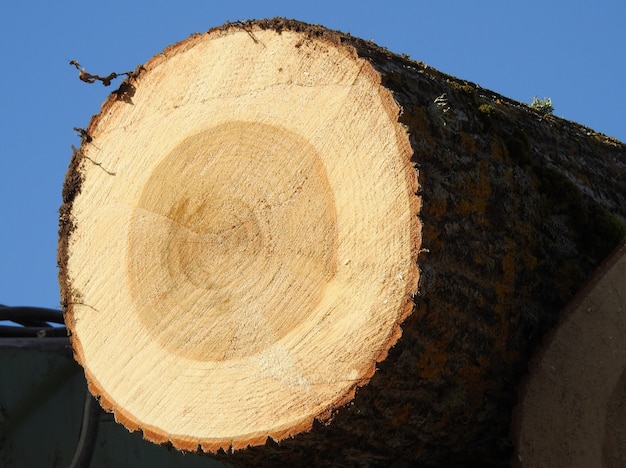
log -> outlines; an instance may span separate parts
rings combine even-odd
[[[508,460],[512,450],[507,435],[517,385],[535,345],[585,279],[626,234],[626,148],[622,143],[453,77],[349,35],[294,21],[276,19],[227,24],[169,47],[125,80],[91,120],[67,173],[60,212],[59,275],[63,307],[76,359],[83,366],[91,393],[131,431],[142,431],[146,439],[182,450],[205,452],[237,464],[385,464],[498,463]]]
[[[513,412],[511,436],[516,450],[511,465],[517,468],[539,466],[600,466],[613,467],[626,466],[626,315],[623,310],[626,303],[626,242],[623,242],[595,272],[561,314],[558,325],[545,335],[543,342],[536,350],[529,364],[530,373],[523,378],[518,391],[520,398]]]

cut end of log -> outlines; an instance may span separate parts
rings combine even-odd
[[[123,88],[134,90],[126,100],[113,93],[87,129],[90,138],[75,154],[65,184],[59,247],[60,280],[65,311],[77,360],[84,366],[91,390],[123,425],[158,443],[170,442],[179,449],[211,451],[237,449],[289,437],[310,429],[314,420],[327,420],[337,408],[353,399],[357,387],[365,385],[401,334],[400,324],[411,312],[418,281],[416,259],[420,246],[419,201],[408,133],[398,121],[400,109],[372,66],[331,30],[278,20],[271,22],[230,24],[176,44],[148,62],[140,74],[129,78]]]

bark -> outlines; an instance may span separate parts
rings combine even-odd
[[[622,143],[574,123],[549,115],[381,48],[372,43],[320,27],[279,19],[228,25],[209,32],[216,38],[243,31],[253,43],[263,45],[264,32],[298,33],[309,54],[316,54],[316,46],[350,51],[377,71],[382,89],[390,91],[400,110],[399,122],[405,126],[419,187],[421,246],[417,234],[412,250],[420,275],[414,310],[402,323],[402,336],[395,344],[394,322],[405,317],[403,302],[407,289],[400,292],[393,318],[387,325],[392,337],[379,346],[368,362],[378,361],[373,376],[365,369],[358,384],[349,388],[341,398],[332,400],[306,433],[287,429],[261,446],[213,455],[235,464],[284,465],[429,465],[507,464],[511,453],[508,431],[518,383],[535,346],[590,273],[624,237],[626,213],[626,147]],[[115,92],[87,129],[93,140],[75,153],[65,183],[61,210],[59,256],[62,296],[75,351],[105,408],[124,415],[90,372],[80,344],[90,331],[78,328],[76,317],[86,320],[93,305],[72,276],[72,246],[84,214],[74,204],[93,177],[112,177],[88,161],[93,160],[112,173],[122,173],[124,164],[120,158],[117,170],[95,156],[100,132],[113,105],[129,105],[128,99],[118,103]],[[147,438],[188,449],[203,443],[191,435],[166,437],[164,433],[127,415],[120,418],[131,430],[143,430]],[[133,89],[131,103],[140,103],[142,74],[124,83],[124,90]],[[174,47],[179,52],[199,38],[193,38]],[[145,67],[168,59],[168,50]],[[251,444],[263,443],[266,437],[261,433]]]

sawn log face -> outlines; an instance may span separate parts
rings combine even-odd
[[[266,445],[213,456],[237,464],[280,465],[337,464],[344,466],[434,465],[507,463],[511,449],[507,436],[517,387],[533,349],[589,274],[623,238],[626,215],[626,147],[621,143],[563,119],[539,113],[529,107],[356,38],[315,26],[280,19],[240,24],[254,41],[257,30],[295,31],[312,40],[321,38],[338,47],[351,47],[375,69],[401,109],[400,120],[409,135],[421,201],[422,244],[417,260],[421,278],[412,314],[402,323],[402,335],[366,386],[359,388],[353,401],[335,411],[329,423],[315,423],[310,431],[276,443],[269,440]],[[68,244],[65,240],[76,227],[68,216],[81,181],[74,163],[66,180],[60,230],[60,275],[65,302],[73,297],[71,278],[64,277]]]

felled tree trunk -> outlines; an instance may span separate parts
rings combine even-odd
[[[185,450],[203,450],[235,463],[318,463],[369,464],[416,461],[424,464],[503,461],[509,456],[508,429],[516,386],[535,344],[589,273],[623,237],[626,212],[626,150],[621,143],[388,52],[370,43],[316,26],[281,19],[225,25],[170,47],[126,80],[91,121],[80,149],[75,151],[65,183],[61,210],[59,256],[62,299],[77,361],[83,365],[92,392],[129,430],[141,430],[147,439]]]

